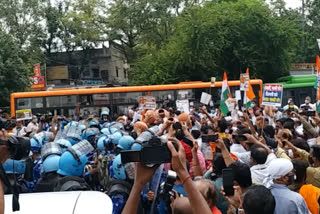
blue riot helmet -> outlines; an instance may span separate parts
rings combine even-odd
[[[96,120],[91,120],[89,123],[89,128],[98,128],[99,130],[100,127],[99,122]]]
[[[85,130],[84,130],[82,134],[82,138],[86,140],[89,140],[87,139],[91,136],[98,136],[100,133],[99,129],[95,128],[89,128]]]
[[[111,135],[110,136],[111,140],[112,138],[112,143],[117,145],[118,144],[121,137],[122,137],[122,133],[119,131],[116,132]]]
[[[90,143],[86,140],[83,140],[69,148],[68,149],[65,153],[63,153],[59,161],[59,168],[57,172],[58,174],[66,176],[80,176],[83,174],[85,165],[86,164],[88,160],[86,155],[93,151],[94,149]]]
[[[140,151],[142,147],[140,143],[133,143],[133,144],[131,148],[132,151]]]
[[[62,154],[62,150],[59,144],[57,143],[49,143],[44,145],[41,151],[41,155],[43,162],[43,168],[45,173],[57,171],[59,167],[59,161],[60,157]]]
[[[112,168],[114,176],[115,179],[126,180],[126,176],[125,169],[122,164],[121,159],[121,154],[120,154],[116,156],[112,163]]]
[[[88,140],[91,144],[92,146],[96,147],[96,143],[97,137],[100,133],[98,129],[96,128],[89,128],[85,130],[82,135],[83,139],[84,139]]]
[[[59,140],[54,143],[60,144],[59,145],[61,149],[63,154],[67,149],[68,148],[70,147],[74,144],[70,144],[72,143],[68,140],[64,139],[59,139]]]
[[[84,124],[80,124],[79,123],[78,128],[81,132],[86,129],[86,125]]]
[[[135,140],[130,136],[126,135],[127,136],[123,136],[121,137],[117,146],[118,147],[123,150],[130,150]]]
[[[126,130],[124,128],[124,124],[120,122],[113,122],[109,124],[109,129],[111,130],[115,129],[123,131]]]
[[[99,139],[97,143],[97,147],[99,151],[106,151],[104,150],[110,151],[114,149],[114,144],[112,143],[112,139],[105,135],[102,135]]]
[[[25,167],[26,169],[25,162],[21,160],[17,160],[9,159],[3,164],[3,167],[6,173],[9,174],[24,174],[25,172]]]
[[[42,165],[43,163],[43,169],[45,173],[54,172],[56,172],[59,168],[59,161],[61,157],[60,155],[56,155],[52,154],[54,155],[50,155],[43,161]]]
[[[48,142],[48,141],[54,137],[54,134],[51,132],[46,131],[42,131],[42,132],[36,134],[31,138],[33,138],[41,144],[43,145]]]
[[[40,143],[37,139],[32,137],[30,140],[30,144],[31,146],[30,151],[33,153],[40,153],[41,151],[42,146],[43,146],[41,141]]]
[[[108,116],[109,115],[109,111],[102,111],[101,114],[101,119],[104,115]]]
[[[105,135],[110,135],[111,133],[109,129],[110,128],[103,128],[103,130],[102,128],[100,132]]]

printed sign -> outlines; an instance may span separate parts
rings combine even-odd
[[[31,89],[40,90],[46,89],[45,88],[45,80],[44,76],[34,76],[32,77],[31,78],[32,82]]]
[[[156,98],[152,96],[140,96],[139,99],[139,108],[142,109],[156,109]]]
[[[208,105],[211,100],[211,96],[212,97],[210,94],[203,92],[202,93],[200,102],[206,105]]]
[[[16,119],[17,121],[26,120],[31,120],[32,118],[32,113],[31,109],[26,109],[22,110],[17,110],[16,113]]]
[[[243,74],[240,74],[240,90],[243,91],[248,91],[249,89],[249,74],[245,73],[241,73]]]
[[[283,86],[280,84],[266,84],[264,87],[262,103],[262,105],[270,106],[281,107],[283,90]]]
[[[176,104],[177,110],[181,111],[182,112],[190,114],[188,113],[190,113],[189,104],[189,100],[187,99],[185,100],[176,100]]]

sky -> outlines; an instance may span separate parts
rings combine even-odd
[[[290,7],[293,8],[301,7],[302,3],[302,0],[285,0],[286,4],[286,5],[289,9]]]

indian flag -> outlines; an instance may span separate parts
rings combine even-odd
[[[251,107],[251,99],[252,101],[255,97],[255,95],[252,87],[250,83],[250,78],[249,78],[248,89],[249,90],[245,92],[244,103],[246,107],[247,108]],[[249,68],[247,68],[246,73],[249,76]]]
[[[317,112],[319,115],[320,111],[320,87],[318,83],[319,82],[318,79],[320,76],[320,60],[318,55],[316,58],[317,77],[316,79],[317,83],[317,101],[316,106]]]
[[[221,112],[225,115],[229,113],[228,105],[227,105],[226,101],[230,96],[231,98],[230,93],[230,91],[228,85],[227,75],[225,71],[224,73],[222,86],[221,95],[220,106]]]

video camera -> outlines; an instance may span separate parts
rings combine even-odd
[[[14,121],[8,120],[4,118],[0,117],[0,130],[3,129],[7,130],[11,130],[16,126],[16,122]]]
[[[0,140],[0,145],[6,145],[10,154],[10,158],[15,160],[19,160],[27,158],[29,154],[30,150],[30,142],[29,138],[13,136],[10,136],[9,140],[7,141]]]
[[[151,167],[157,164],[168,163],[172,162],[171,161],[171,153],[167,146],[167,144],[164,140],[159,137],[155,136],[152,136],[150,140],[142,142],[142,147],[140,151],[122,151],[120,152],[121,156],[121,160],[123,164],[131,162],[141,162],[146,165],[151,166]],[[173,144],[177,150],[176,145],[173,141]]]
[[[168,170],[168,173],[166,179],[160,186],[158,196],[158,200],[161,201],[170,202],[170,198],[171,196],[174,197],[174,193],[172,191],[175,182],[177,178],[177,176],[176,172],[172,171],[173,170]]]

